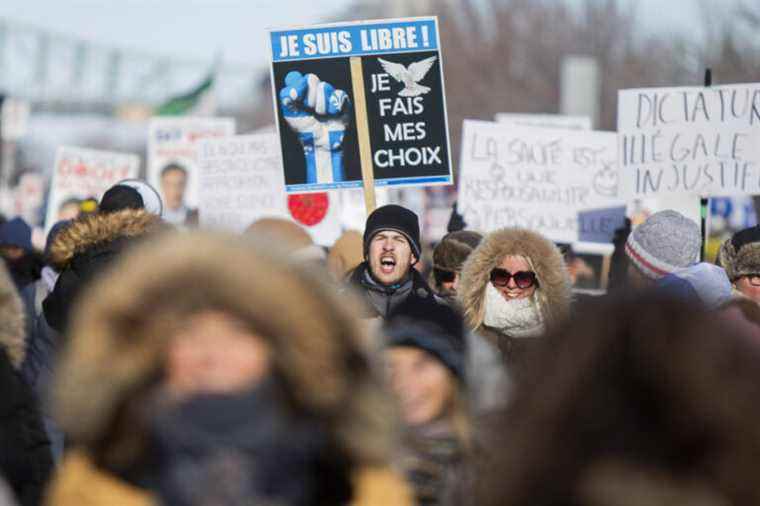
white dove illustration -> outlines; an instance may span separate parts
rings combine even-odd
[[[429,87],[418,84],[426,75],[436,60],[438,56],[431,56],[431,57],[415,62],[406,67],[403,64],[391,62],[378,57],[378,60],[385,71],[396,80],[406,85],[398,94],[400,96],[409,97],[413,97],[428,93],[430,91]]]

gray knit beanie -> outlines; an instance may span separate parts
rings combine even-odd
[[[688,267],[698,261],[701,248],[701,235],[699,226],[693,221],[673,210],[665,210],[654,214],[633,230],[626,243],[625,250],[628,257],[641,273],[651,279],[658,279],[680,268]]]

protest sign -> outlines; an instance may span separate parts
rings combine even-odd
[[[197,143],[202,139],[225,137],[234,135],[235,125],[234,119],[224,118],[175,117],[155,117],[150,120],[148,138],[148,181],[160,192],[164,206],[164,219],[171,223],[181,225],[191,221],[191,216],[197,213],[198,200]]]
[[[286,194],[284,190],[281,155],[278,136],[273,132],[252,135],[234,136],[200,141],[197,146],[198,177],[200,185],[199,198],[199,217],[201,225],[241,232],[258,219],[268,217],[277,217],[294,221],[307,230],[317,244],[331,245],[341,234],[341,202],[337,195],[325,193],[314,193],[306,195]]]
[[[572,243],[579,239],[578,212],[587,210],[620,206],[617,185],[617,139],[615,133],[590,131],[586,132],[554,129],[542,129],[466,120],[463,127],[463,141],[459,191],[459,208],[469,228],[487,232],[503,227],[520,227],[537,231],[558,242]]]
[[[738,84],[725,86],[633,89],[619,91],[618,123],[621,195],[628,199],[649,197],[667,194],[689,194],[695,196],[715,196],[760,193],[760,84]]]
[[[201,226],[230,229],[241,233],[254,221],[264,216],[288,217],[282,178],[281,158],[276,136],[269,134],[255,135],[235,136],[201,141],[198,146],[198,179],[201,190],[199,194],[199,217]]]
[[[46,228],[49,229],[57,221],[64,218],[60,213],[66,205],[74,199],[81,199],[93,197],[99,200],[107,189],[122,180],[136,178],[138,174],[140,160],[137,155],[72,147],[59,147],[56,154],[46,218]]]
[[[272,77],[275,111],[283,156],[284,174],[287,193],[361,187],[365,179],[377,186],[451,184],[452,180],[441,56],[436,18],[410,18],[390,21],[372,21],[326,25],[271,31]]]
[[[497,113],[495,116],[495,122],[523,126],[545,128],[556,128],[574,130],[591,130],[591,119],[587,116],[574,116],[547,114],[527,114]]]

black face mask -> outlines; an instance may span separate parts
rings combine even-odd
[[[166,504],[185,506],[208,504],[231,506],[272,503],[291,505],[312,504],[317,485],[315,471],[327,445],[326,433],[314,422],[297,418],[288,412],[270,384],[266,383],[251,391],[236,395],[209,395],[199,396],[172,407],[155,417],[152,424],[152,444],[157,460],[157,491]]]

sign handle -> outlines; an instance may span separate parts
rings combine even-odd
[[[350,64],[352,84],[355,106],[355,113],[364,193],[365,207],[368,216],[376,208],[376,204],[372,155],[370,140],[364,83],[362,62],[360,57],[350,57]]]
[[[704,261],[706,257],[706,253],[708,238],[707,221],[709,209],[709,198],[702,197],[700,200],[700,214],[702,243],[702,247],[700,251],[700,261]],[[710,68],[705,69],[704,86],[709,88],[712,84],[712,73]]]

